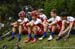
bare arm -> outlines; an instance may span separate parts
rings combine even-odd
[[[64,34],[65,33],[70,30],[72,29],[74,22],[71,22],[68,27],[64,30]]]
[[[60,32],[60,34],[63,30],[64,32],[65,26],[65,21],[62,21],[62,26]]]
[[[53,25],[57,23],[56,21],[53,22],[48,25]]]

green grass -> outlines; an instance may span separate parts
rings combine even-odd
[[[63,39],[59,41],[54,40],[56,39],[56,35],[55,38],[51,41],[47,41],[47,38],[45,38],[45,39],[41,41],[37,41],[36,43],[32,44],[31,42],[27,43],[23,43],[24,40],[27,39],[27,35],[23,35],[22,38],[22,39],[19,44],[21,44],[19,45],[23,48],[21,49],[75,49],[75,48],[71,48],[74,47],[75,47],[75,35],[71,35],[71,37],[67,40],[69,41],[64,41]],[[13,41],[8,41],[8,40],[7,36],[4,40],[0,41],[0,48],[5,44],[7,44],[8,48],[6,49],[14,49],[15,44],[17,40],[17,36]]]

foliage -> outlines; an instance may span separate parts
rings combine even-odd
[[[44,13],[45,11],[46,15],[48,15],[49,18],[49,13],[52,8],[56,8],[58,11],[58,15],[62,9],[67,9],[67,10],[69,13],[69,15],[73,15],[74,17],[75,13],[74,10],[75,12],[75,0],[60,0],[62,1],[58,0],[0,0],[0,15],[5,16],[3,17],[7,16],[5,15],[12,16],[16,17],[18,12],[21,10],[22,10],[23,6],[28,5],[30,5],[34,8],[44,8]]]

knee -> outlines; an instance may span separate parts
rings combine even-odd
[[[55,26],[52,26],[52,29],[55,29]]]
[[[12,29],[13,32],[16,32],[16,28],[14,26]]]
[[[22,25],[19,25],[19,29],[22,29]]]
[[[35,27],[37,26],[33,27],[32,31],[35,32],[37,31],[37,27]]]
[[[15,22],[11,24],[13,27],[18,27],[18,23],[16,22]]]
[[[14,29],[15,28],[19,26],[16,24],[13,25]]]
[[[52,31],[54,32],[56,28],[55,26],[52,26]]]
[[[27,33],[31,33],[31,28],[29,26],[27,31],[29,32]]]

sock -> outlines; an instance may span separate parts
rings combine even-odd
[[[18,39],[22,38],[21,37],[21,34],[18,34]]]
[[[34,38],[37,38],[37,34],[34,34]]]
[[[28,34],[28,37],[31,38],[32,38],[31,34]]]
[[[46,32],[44,32],[43,35],[43,37],[46,37]]]
[[[14,37],[15,33],[13,31],[12,33],[12,37]]]
[[[50,32],[50,36],[51,34],[53,37],[54,33],[55,32]]]

